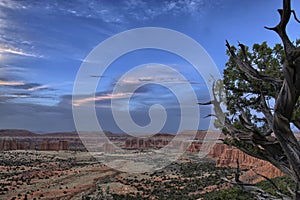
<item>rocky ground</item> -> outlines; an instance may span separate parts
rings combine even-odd
[[[46,151],[3,151],[0,155],[0,167],[1,171],[0,176],[0,199],[80,199],[86,193],[94,191],[95,189],[96,182],[102,179],[118,174],[118,172],[108,168],[100,163],[95,161],[88,153],[84,152]]]
[[[125,154],[114,150],[110,145],[104,145],[96,159],[87,152],[76,133],[54,133],[41,135],[27,131],[13,130],[0,130],[0,199],[91,199],[103,196],[115,199],[178,199],[195,199],[200,198],[205,193],[224,189],[231,186],[222,181],[221,177],[229,179],[233,178],[234,171],[238,160],[243,173],[240,178],[243,182],[256,183],[264,179],[259,174],[271,178],[282,176],[281,172],[270,164],[247,155],[235,148],[217,142],[207,155],[208,159],[200,160],[198,154],[202,144],[202,140],[207,132],[199,131],[195,140],[189,147],[185,147],[185,143],[180,143],[187,149],[183,157],[162,170],[153,172],[143,173],[149,169],[165,164],[171,153],[160,159],[156,159],[153,149],[158,149],[166,143],[172,136],[165,134],[159,134],[153,138],[136,140],[126,135],[106,133],[107,137],[126,152],[127,160]],[[135,168],[141,168],[141,174],[129,174],[120,172],[101,164],[99,160],[120,170],[140,171]],[[144,158],[147,152],[153,159],[141,159],[145,162],[140,162],[140,158]]]
[[[161,195],[167,196],[183,194],[187,196],[195,197],[207,192],[228,187],[228,185],[220,180],[220,175],[232,176],[232,170],[226,170],[226,174],[222,168],[215,168],[215,163],[211,161],[207,160],[199,162],[192,161],[192,159],[186,158],[174,163],[162,170],[151,173],[133,174],[122,173],[107,167],[97,161],[86,152],[56,151],[28,151],[19,150],[15,151],[2,151],[0,155],[0,199],[80,199],[96,197],[101,189],[101,195],[107,195],[114,199],[141,197],[151,199],[159,199]]]

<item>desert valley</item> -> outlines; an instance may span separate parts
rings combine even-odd
[[[118,152],[108,144],[101,147],[102,153],[100,157],[93,156],[93,153],[87,151],[78,134],[74,132],[39,134],[23,130],[0,130],[0,138],[0,165],[1,171],[0,178],[0,199],[7,199],[135,199],[202,199],[211,193],[234,186],[226,181],[234,178],[238,162],[242,172],[240,178],[244,182],[251,184],[263,181],[264,177],[271,178],[283,176],[281,172],[270,164],[247,155],[235,148],[226,145],[218,141],[204,158],[199,158],[199,153],[206,131],[198,131],[196,137],[189,146],[185,147],[186,151],[178,160],[159,170],[139,173],[127,173],[121,168],[126,166]],[[141,156],[147,152],[162,148],[175,137],[170,134],[157,134],[149,138],[137,139],[125,134],[119,134],[105,133],[106,137],[113,143],[132,155]],[[103,154],[119,156],[112,158],[122,160],[118,163],[120,170],[107,166],[101,161]],[[135,165],[136,159],[132,158],[130,167]],[[147,162],[144,167],[147,168]]]

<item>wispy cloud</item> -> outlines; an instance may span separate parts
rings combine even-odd
[[[92,102],[95,102],[95,106],[101,108],[111,108],[111,101],[114,101],[115,110],[123,110],[130,101],[131,109],[144,109],[148,106],[155,104],[163,104],[170,108],[175,106],[171,106],[176,102],[172,91],[180,91],[179,96],[186,98],[187,105],[188,104],[191,92],[191,87],[188,85],[201,84],[197,82],[192,82],[184,78],[180,73],[165,66],[153,64],[143,66],[131,71],[124,76],[119,78],[118,81],[113,80],[105,92],[99,92],[95,94],[95,97],[87,96],[75,96],[73,103],[73,106],[78,106],[87,105]],[[180,89],[185,88],[184,91]]]
[[[4,86],[20,86],[25,85],[25,83],[20,81],[8,81],[0,80],[0,87],[1,85]]]
[[[170,77],[166,75],[158,75],[156,76],[141,77],[139,78],[135,77],[131,77],[124,79],[119,82],[118,81],[118,85],[122,85],[123,86],[127,84],[130,85],[134,85],[144,83],[149,83],[147,82],[162,84],[160,83],[177,84],[187,84],[191,83],[187,80],[180,78],[178,78]]]
[[[30,53],[26,53],[26,52],[20,49],[14,49],[10,48],[0,47],[0,54],[12,54],[21,56],[36,57],[43,57],[43,56],[35,54]]]
[[[17,93],[13,94],[4,94],[0,96],[2,98],[25,98],[30,97],[30,94],[20,93]]]
[[[1,0],[0,3],[0,7],[12,9],[16,9],[25,8],[25,6],[24,6],[17,1],[7,0]]]
[[[124,77],[118,80],[118,81],[114,83],[113,87],[116,87],[121,86],[125,91],[128,86],[128,90],[131,90],[139,85],[144,84],[150,83],[159,84],[166,84],[176,86],[174,85],[181,84],[190,84],[190,81],[184,78],[180,73],[175,71],[175,69],[171,70],[171,68],[157,64],[147,64],[149,65],[145,65],[141,68],[137,68],[136,70],[131,71]]]
[[[0,103],[6,102],[11,102],[20,103],[29,101],[34,102],[38,104],[46,104],[58,102],[58,98],[57,100],[55,100],[54,95],[49,95],[49,91],[54,90],[47,85],[43,85],[38,83],[32,83],[24,81],[10,80],[4,79],[0,80]]]
[[[213,1],[207,0],[170,0],[158,2],[139,0],[130,0],[126,1],[124,9],[133,17],[137,20],[147,20],[164,15],[179,16],[186,15],[197,16],[201,15],[206,12],[208,8],[219,5],[222,0],[217,0]]]
[[[41,87],[42,85],[38,83],[22,83],[24,84],[15,85],[11,86],[14,87],[15,89],[30,90],[28,91],[33,90],[35,89],[33,88]]]
[[[136,20],[148,20],[161,15],[179,15],[183,14],[192,15],[205,12],[205,8],[217,5],[223,0],[217,0],[213,1],[207,0],[175,0],[157,1],[135,0],[118,1],[114,2],[110,1],[105,1],[91,0],[83,4],[81,0],[69,1],[63,1],[55,0],[50,2],[36,1],[35,4],[27,5],[20,3],[12,2],[4,0],[0,5],[7,8],[27,9],[38,8],[50,12],[54,12],[84,18],[100,19],[105,22],[118,24],[125,23],[130,19],[134,18]]]
[[[50,87],[47,85],[39,85],[39,86],[28,88],[29,91],[35,91],[40,90],[47,89]]]
[[[101,94],[97,96],[93,97],[85,97],[77,98],[73,103],[74,106],[81,106],[88,103],[95,101],[111,100],[114,99],[121,99],[130,97],[133,94],[131,93],[117,93],[115,94]]]

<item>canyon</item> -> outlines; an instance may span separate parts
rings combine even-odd
[[[76,132],[56,133],[37,134],[29,131],[21,130],[0,130],[0,151],[17,150],[28,150],[51,151],[87,151],[80,137]],[[236,168],[238,160],[239,166],[244,172],[240,177],[243,182],[254,183],[264,180],[263,176],[270,178],[272,178],[285,175],[283,173],[268,162],[260,160],[250,156],[235,148],[231,147],[219,142],[217,142],[209,152],[207,157],[215,160],[217,167],[227,167]],[[104,143],[100,148],[100,150],[112,154],[115,150],[112,145],[116,145],[124,149],[133,150],[137,150],[158,149],[168,145],[175,135],[161,133],[147,138],[138,138],[124,134],[114,134],[107,132],[105,134],[112,143]],[[187,142],[181,141],[175,144],[180,146],[180,150],[192,153],[199,153],[202,145],[202,142],[206,135],[206,131],[198,131],[193,142]],[[96,134],[91,134],[89,140],[95,142]],[[218,138],[224,138],[223,134]]]

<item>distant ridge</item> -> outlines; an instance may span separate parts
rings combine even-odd
[[[2,129],[4,130],[0,130],[0,137],[34,137],[38,135],[38,134],[35,133],[27,130],[15,129]]]
[[[47,137],[78,137],[78,133],[76,132],[56,132],[52,133],[48,133],[38,134],[38,136]]]
[[[61,132],[41,133],[35,133],[27,130],[17,129],[0,129],[0,137],[46,137],[59,137],[57,138],[64,137],[79,137],[78,133],[76,131],[68,132]],[[130,135],[125,133],[113,133],[105,131],[104,130],[104,134],[108,137],[134,137]],[[165,133],[158,133],[154,135],[157,136],[174,136],[173,134]],[[92,133],[97,133],[95,132],[89,132]]]
[[[64,137],[71,138],[78,138],[79,136],[77,132],[76,131],[68,132],[62,132],[42,133],[35,133],[31,131],[20,129],[0,129],[0,137],[41,137],[48,138],[46,137],[53,138],[60,138]],[[108,131],[104,131],[104,134],[108,137],[128,137],[130,138],[135,137],[129,134],[123,133],[112,133]],[[200,139],[200,140],[205,138],[207,134],[207,131],[203,130],[198,130],[195,139]],[[156,136],[154,137],[172,137],[176,136],[175,134],[165,133],[158,133],[154,135]],[[299,132],[295,132],[295,136],[300,139],[300,134]],[[222,133],[219,137],[219,139],[224,139],[226,136],[225,137]],[[188,133],[192,131],[190,131],[183,131],[183,133]],[[90,132],[92,134],[97,132]],[[97,136],[97,134],[94,135]]]

